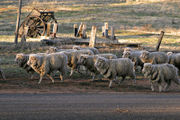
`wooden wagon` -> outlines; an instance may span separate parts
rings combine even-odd
[[[37,9],[33,9],[20,25],[19,34],[20,37],[25,33],[27,37],[35,38],[39,36],[44,36],[45,32],[46,34],[47,28],[47,23],[49,22],[53,23],[53,22],[57,23],[57,21],[54,16],[54,12],[52,11],[41,11]]]

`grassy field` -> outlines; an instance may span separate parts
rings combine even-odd
[[[97,37],[101,38],[101,27],[105,22],[109,22],[109,26],[114,26],[116,30],[116,35],[119,42],[126,43],[140,43],[141,47],[135,49],[149,49],[153,50],[157,42],[160,31],[165,31],[165,35],[161,44],[160,51],[180,51],[180,14],[179,16],[180,8],[180,1],[176,0],[169,0],[162,2],[120,2],[120,0],[45,0],[43,3],[42,0],[23,0],[22,15],[22,21],[34,7],[44,10],[44,9],[56,12],[55,13],[55,16],[58,21],[60,28],[59,32],[56,36],[65,37],[73,37],[73,24],[77,23],[78,25],[82,22],[87,25],[87,31],[89,36],[92,24],[98,27]],[[50,46],[45,46],[38,42],[29,42],[23,45],[19,44],[17,45],[13,44],[14,39],[14,35],[18,2],[13,0],[0,0],[0,49],[1,67],[4,71],[8,80],[10,81],[10,86],[14,86],[14,89],[29,88],[36,84],[37,80],[33,80],[28,83],[28,74],[22,69],[17,66],[14,61],[16,54],[21,52],[26,53],[30,53],[45,52]],[[89,76],[80,75],[76,73],[73,79],[81,77],[81,79],[76,83],[73,82],[73,85],[68,85],[73,81],[68,77],[69,82],[63,84],[58,82],[54,90],[59,86],[57,85],[72,86],[67,90],[71,91],[71,87],[76,86],[81,92],[81,89],[88,91],[90,88],[95,89],[93,84],[97,84],[100,88],[96,87],[97,91],[103,89],[109,83],[105,82],[101,83],[99,82],[91,83]],[[125,85],[126,83],[120,87],[125,89],[118,88],[114,88],[109,91],[149,91],[148,82],[142,76],[142,74],[138,74],[138,82],[140,85],[136,87],[130,84]],[[121,57],[124,46],[119,46],[119,48],[105,49],[100,49],[101,52],[112,52]],[[1,85],[0,90],[12,88],[8,86],[1,87],[9,84],[8,82],[1,81],[0,83]],[[42,88],[52,87],[52,85],[44,87],[49,83],[47,79]],[[84,79],[88,79],[88,81],[83,81]],[[37,84],[35,88],[39,89]]]

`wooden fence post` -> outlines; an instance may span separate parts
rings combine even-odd
[[[96,26],[92,26],[91,34],[89,43],[89,47],[95,47],[96,41],[96,30],[97,30]]]
[[[86,39],[87,38],[86,31],[86,24],[83,24],[81,37],[82,39]]]
[[[157,44],[156,47],[156,49],[154,50],[159,51],[159,48],[161,44],[164,34],[164,31],[161,31]]]
[[[106,27],[102,26],[102,37],[106,36],[105,35],[105,28]]]
[[[49,38],[50,34],[51,24],[49,21],[47,24],[47,34],[46,34]]]
[[[114,27],[112,25],[111,28],[111,39],[114,40],[116,39],[114,31]]]
[[[26,38],[28,33],[29,27],[27,26],[25,26],[21,37],[21,43],[25,43],[26,42]]]
[[[20,24],[19,26],[20,22],[21,10],[22,4],[22,0],[19,0],[19,7],[17,15],[16,28],[15,34],[15,38],[14,43],[17,44],[18,42],[18,38],[19,28]]]
[[[74,24],[74,37],[76,37],[78,32],[78,25],[76,24]]]
[[[54,22],[53,29],[53,38],[56,38],[56,34],[58,29],[58,23]]]
[[[104,24],[105,29],[104,27],[105,31],[105,33],[104,33],[106,38],[110,37],[108,35],[108,22],[107,22],[105,23]]]
[[[78,37],[82,34],[82,30],[83,24],[82,22],[79,27],[78,32],[76,36],[77,37]]]

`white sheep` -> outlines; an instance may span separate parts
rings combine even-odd
[[[163,52],[153,52],[143,51],[141,55],[140,54],[140,58],[143,63],[147,63],[156,64],[168,63],[168,59],[169,59],[167,55],[168,54],[166,54]]]
[[[90,70],[92,77],[93,75],[92,81],[94,81],[95,75],[99,74],[99,73],[96,68],[95,65],[95,63],[98,57],[104,57],[108,59],[116,59],[117,57],[117,56],[113,54],[108,53],[106,54],[102,54],[90,55],[86,55],[82,54],[80,57],[79,62],[78,60],[78,65],[82,65],[86,67],[89,72]]]
[[[123,54],[122,58],[128,58],[132,60],[133,63],[134,61],[135,68],[136,70],[137,66],[139,66],[141,67],[142,70],[143,68],[144,63],[141,61],[140,56],[142,53],[142,51],[124,51]]]
[[[40,74],[40,78],[38,83],[40,84],[42,80],[43,76],[47,75],[52,81],[54,84],[54,79],[52,78],[50,74],[54,71],[60,71],[60,78],[62,82],[64,80],[63,76],[66,75],[67,69],[67,56],[63,53],[54,53],[50,54],[44,55],[33,54],[29,56],[29,59],[27,64],[31,66],[34,70],[35,71],[39,74]]]
[[[74,69],[75,71],[78,67],[78,61],[80,58],[81,54],[94,55],[94,54],[91,50],[85,49],[87,50],[79,50],[72,52],[68,52],[64,53],[68,56],[68,65],[71,69],[70,77],[71,75],[72,77],[73,72],[74,74]]]
[[[178,68],[180,72],[180,53],[176,53],[168,52],[167,54],[169,58],[169,62],[167,63],[172,64]]]
[[[159,88],[159,92],[163,91],[162,90],[162,83],[165,83],[164,91],[166,91],[169,87],[171,83],[171,81],[173,81],[177,84],[180,85],[180,79],[178,77],[178,70],[174,65],[166,63],[164,64],[156,64],[146,63],[145,62],[144,67],[142,71],[145,77],[149,78],[150,79],[151,87],[152,91],[154,91],[154,87],[153,85],[154,83],[158,83]]]
[[[98,49],[91,47],[82,48],[79,46],[73,46],[73,49],[80,50],[88,50],[86,49],[90,50],[95,54],[99,54],[99,53]]]
[[[113,86],[112,85],[112,82],[115,81],[117,76],[121,76],[122,77],[122,81],[124,80],[126,76],[130,76],[134,81],[135,84],[136,80],[135,79],[136,75],[135,77],[135,72],[133,67],[134,65],[132,61],[128,58],[111,59],[109,60],[105,58],[101,57],[98,57],[98,58],[95,63],[95,66],[96,68],[100,73],[101,74],[106,78],[109,78],[110,80],[109,87]]]
[[[30,74],[31,76],[31,80],[33,77],[33,75],[35,71],[30,67],[27,63],[29,59],[29,54],[27,54],[19,53],[18,55],[17,53],[15,60],[16,62],[19,66],[20,67],[26,70],[26,72]]]

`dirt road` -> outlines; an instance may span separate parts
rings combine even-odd
[[[121,119],[126,120],[124,119],[131,120],[139,120],[143,119],[150,120],[175,120],[175,119],[179,120],[180,114],[180,94],[167,94],[163,93],[161,94],[157,93],[153,94],[139,93],[72,93],[50,94],[47,93],[43,94],[0,94],[0,120],[106,120]]]

